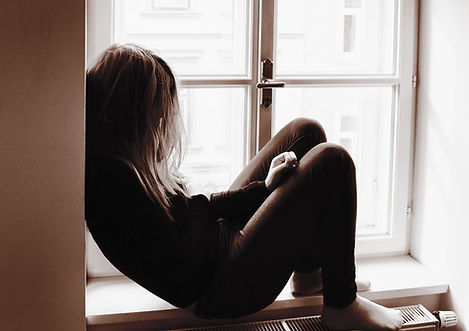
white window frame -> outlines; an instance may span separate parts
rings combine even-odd
[[[415,102],[415,90],[413,77],[416,77],[418,0],[396,0],[396,9],[399,14],[394,26],[396,44],[394,48],[395,71],[390,75],[334,75],[310,76],[302,78],[278,76],[290,86],[392,86],[395,91],[393,153],[390,215],[391,227],[384,233],[377,235],[358,236],[356,246],[356,256],[362,257],[407,254],[409,250],[409,223],[412,205],[412,178]],[[247,126],[244,150],[245,163],[252,158],[271,136],[272,118],[272,107],[262,109],[260,105],[260,90],[255,87],[260,78],[260,59],[271,58],[275,64],[274,51],[274,44],[276,0],[249,0],[249,54],[246,75],[236,76],[226,76],[200,77],[188,75],[179,77],[179,87],[209,88],[216,87],[244,87],[246,91]],[[87,58],[89,63],[113,42],[114,20],[114,2],[119,0],[87,0]],[[87,243],[87,263],[89,276],[105,276],[114,275],[119,272],[108,263],[90,237]]]
[[[356,244],[356,257],[366,257],[407,254],[409,250],[409,224],[412,213],[412,179],[415,112],[417,53],[418,0],[395,0],[395,11],[398,13],[394,28],[394,69],[391,75],[372,74],[352,75],[310,75],[303,77],[291,77],[274,74],[274,78],[285,82],[287,86],[304,87],[309,86],[374,87],[385,86],[393,88],[394,96],[392,127],[393,127],[391,169],[389,225],[388,229],[383,233],[358,236]],[[272,58],[275,64],[275,30],[268,27],[276,25],[272,23],[276,16],[276,0],[263,0],[262,5],[262,24],[266,26],[261,28],[261,58]],[[270,128],[259,134],[261,146],[270,139],[271,115],[271,107],[260,112],[260,127]]]

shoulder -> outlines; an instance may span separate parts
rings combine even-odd
[[[86,158],[86,177],[93,178],[99,176],[116,176],[125,174],[129,175],[133,172],[131,169],[124,161],[114,157],[108,156],[104,156],[100,157]]]
[[[126,186],[134,186],[139,184],[138,178],[135,172],[123,161],[110,156],[108,157],[103,157],[88,159],[86,161],[86,183],[89,185],[104,185],[115,188]]]
[[[87,204],[96,204],[115,208],[119,208],[120,203],[126,202],[129,197],[143,199],[147,198],[136,174],[124,161],[111,157],[101,157],[86,160],[86,169],[85,198]]]

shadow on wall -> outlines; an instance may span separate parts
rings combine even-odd
[[[424,264],[447,278],[449,283],[449,292],[442,300],[442,309],[455,310],[460,321],[457,330],[465,330],[469,323],[469,259],[467,255],[469,251],[469,170],[469,132],[467,128],[469,121],[468,76],[469,45],[466,41],[469,28],[469,1],[458,0],[449,2],[433,0],[420,1],[419,60],[419,80],[417,106],[416,153],[414,176],[414,218],[412,222],[411,245],[411,253]]]

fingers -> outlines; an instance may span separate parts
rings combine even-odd
[[[288,166],[291,167],[296,167],[297,163],[297,159],[296,154],[292,151],[290,151],[289,153],[288,151],[289,159],[287,163]]]
[[[297,160],[296,156],[294,152],[290,151],[291,152],[287,152],[283,153],[285,161],[286,166],[289,168],[291,168],[296,167],[297,161]]]
[[[279,155],[277,155],[277,156],[273,158],[272,163],[274,165],[278,165],[284,162],[284,157],[283,153]]]
[[[284,163],[282,163],[274,168],[273,170],[275,174],[282,174],[287,167],[286,163],[282,162]]]
[[[291,168],[296,167],[297,161],[297,160],[296,156],[294,152],[290,151],[291,152],[285,152],[281,154],[280,154],[273,159],[272,162],[273,167],[277,167],[282,164],[286,164],[286,167]]]
[[[278,155],[272,159],[270,168],[265,181],[267,187],[270,192],[279,184],[283,177],[285,172],[289,169],[295,168],[297,165],[297,160],[296,156],[294,152],[285,152]]]

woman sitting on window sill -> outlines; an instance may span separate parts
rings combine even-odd
[[[349,155],[343,148],[326,142],[325,132],[317,122],[306,119],[294,120],[277,133],[250,162],[226,192],[190,196],[177,170],[181,160],[181,127],[175,78],[166,62],[150,51],[135,45],[115,45],[105,51],[87,73],[86,127],[87,131],[86,180],[86,218],[90,231],[104,254],[120,271],[151,292],[174,305],[186,308],[203,318],[235,318],[256,312],[273,302],[294,271],[298,276],[322,268],[324,304],[321,321],[327,327],[338,329],[392,330],[402,327],[402,319],[399,312],[376,304],[356,294],[354,250],[355,243],[356,201],[355,166]]]

